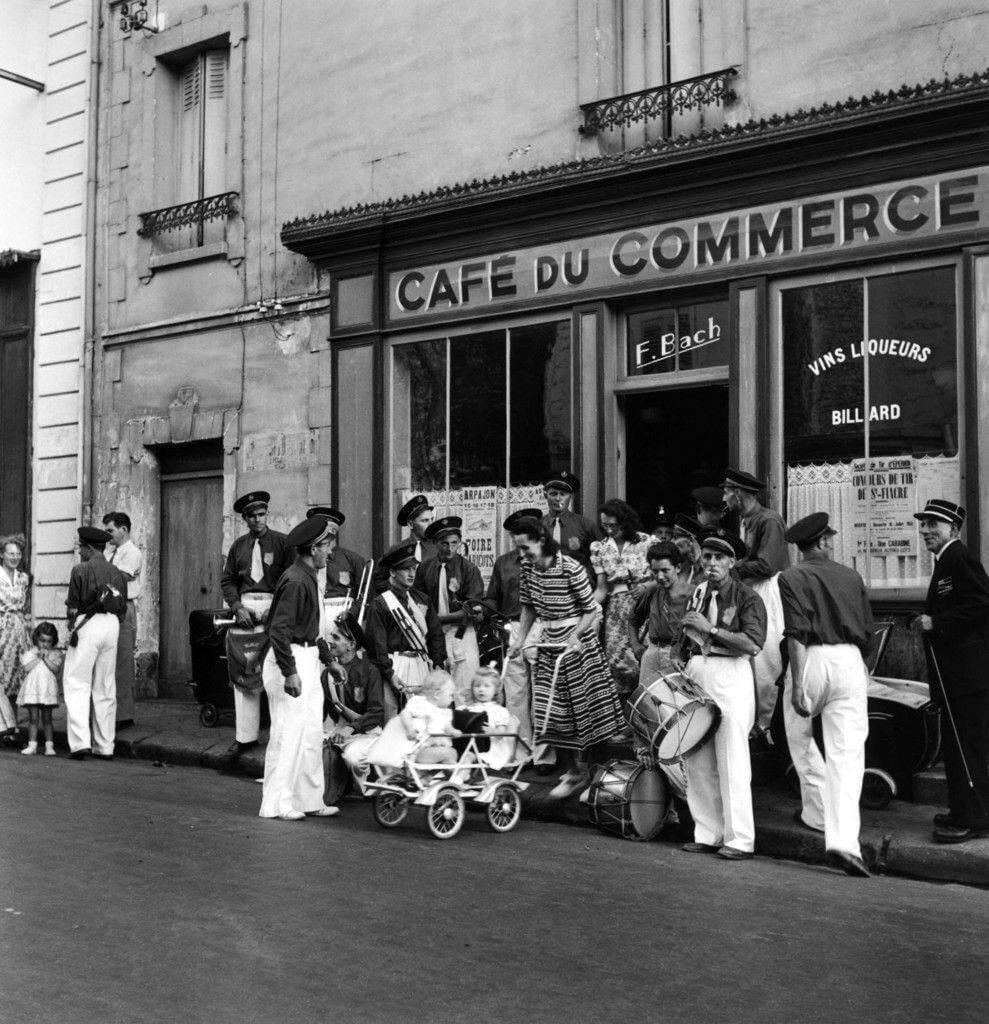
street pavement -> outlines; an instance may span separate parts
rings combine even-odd
[[[367,804],[346,800],[340,817],[291,823],[256,818],[261,788],[246,778],[143,761],[79,761],[0,752],[0,1020],[4,1024],[184,1022],[484,1022],[848,1022],[985,1021],[988,893],[982,889],[883,877],[859,881],[814,865],[764,858],[738,863],[682,852],[674,843],[628,843],[590,830],[524,820],[508,835],[493,835],[475,813],[457,839],[432,840],[416,813],[393,832],[378,828]]]

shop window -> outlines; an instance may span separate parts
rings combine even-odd
[[[834,539],[836,559],[857,568],[872,588],[921,587],[931,571],[931,559],[922,544],[913,514],[932,496],[960,498],[955,272],[952,267],[940,267],[783,289],[781,293],[781,338],[783,354],[783,447],[787,473],[787,510],[790,521],[817,510],[829,512],[838,534]]]
[[[729,305],[727,301],[710,301],[690,304],[675,305],[631,314],[628,319],[629,330],[627,373],[632,377],[724,366],[729,363],[727,334]]]
[[[467,552],[487,576],[503,544],[501,522],[513,509],[542,503],[542,482],[550,472],[572,467],[572,358],[569,320],[394,345],[391,372],[393,514],[414,493],[425,493],[437,508],[437,513],[463,516]]]

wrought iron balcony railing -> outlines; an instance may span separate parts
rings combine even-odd
[[[604,130],[631,126],[647,120],[669,119],[673,114],[730,101],[737,98],[730,81],[738,74],[738,68],[734,66],[649,89],[643,90],[580,105],[585,121],[578,129],[581,134],[590,135]]]
[[[208,222],[225,218],[237,212],[236,202],[240,195],[235,192],[228,192],[194,201],[140,214],[141,225],[137,233],[142,237],[152,237],[165,232],[188,226],[201,226]]]

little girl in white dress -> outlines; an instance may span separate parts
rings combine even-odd
[[[58,635],[56,627],[51,622],[41,622],[32,633],[33,647],[21,655],[21,664],[26,674],[18,694],[18,705],[27,709],[29,716],[29,741],[21,753],[27,755],[36,754],[38,746],[37,739],[40,719],[45,735],[45,756],[55,756],[52,716],[53,709],[58,705],[58,685],[64,658],[63,652],[57,649]]]
[[[483,667],[475,672],[472,682],[472,692],[473,700],[463,710],[475,713],[484,712],[487,717],[487,724],[484,731],[491,736],[488,750],[479,752],[479,760],[492,769],[499,770],[514,758],[516,743],[514,735],[497,738],[500,734],[517,732],[519,722],[496,700],[500,694],[501,680],[499,673],[493,668]]]

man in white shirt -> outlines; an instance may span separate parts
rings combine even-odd
[[[125,512],[115,511],[105,515],[102,521],[106,530],[110,533],[112,549],[108,560],[127,578],[127,609],[125,617],[120,625],[116,657],[116,682],[117,702],[116,723],[118,728],[132,724],[134,719],[135,695],[135,654],[137,621],[136,614],[136,602],[140,595],[143,554],[130,538],[132,524],[129,516]]]

